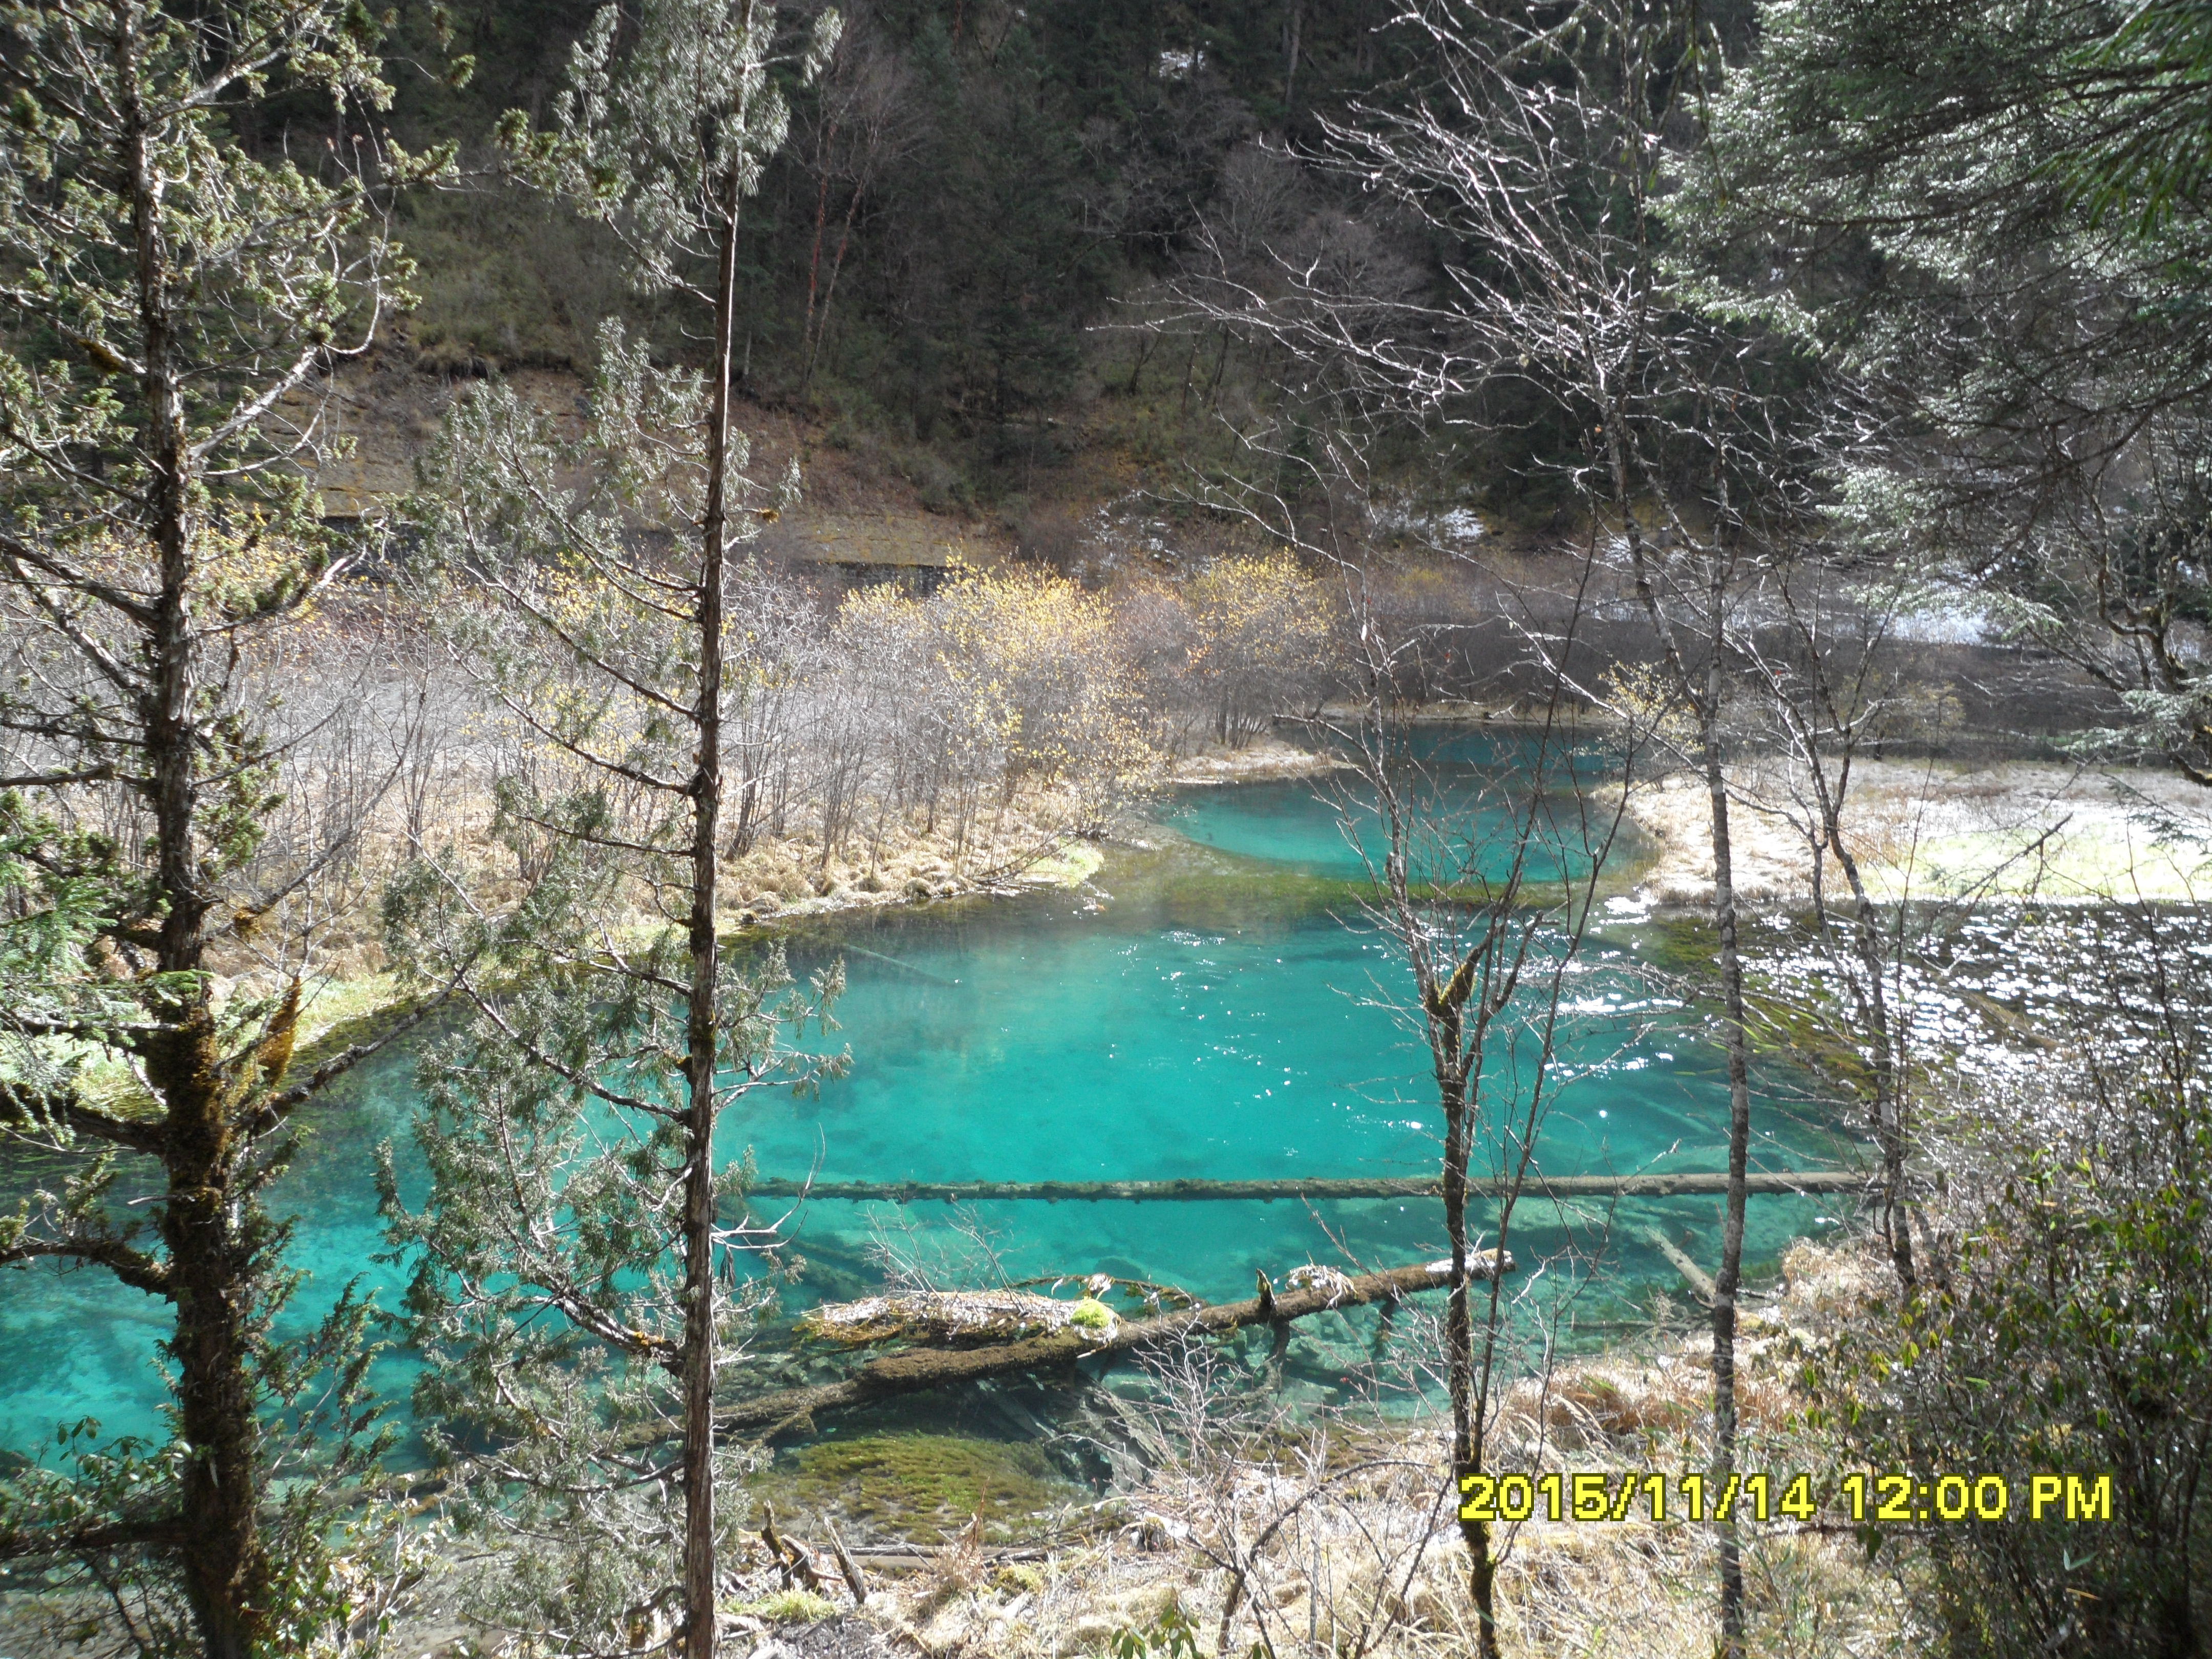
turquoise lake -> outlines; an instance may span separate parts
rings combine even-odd
[[[811,1099],[757,1094],[726,1118],[729,1156],[751,1149],[764,1175],[877,1182],[1413,1175],[1433,1171],[1441,1125],[1419,1036],[1389,1005],[1403,1001],[1404,976],[1383,941],[1357,926],[1358,860],[1310,782],[1195,791],[1164,806],[1150,848],[1116,848],[1086,888],[868,913],[808,924],[790,939],[796,967],[844,956],[849,987],[836,1012],[852,1069]],[[1181,1285],[1209,1300],[1250,1295],[1255,1269],[1274,1276],[1308,1261],[1370,1267],[1431,1259],[1443,1246],[1433,1200],[1327,1203],[999,1203],[972,1211],[1008,1277],[1099,1272]],[[1630,969],[1667,941],[1657,928],[1623,922],[1598,939],[1567,988],[1575,1010],[1567,1055],[1585,1070],[1552,1112],[1540,1162],[1551,1173],[1723,1168],[1725,1099],[1720,1059],[1692,1012],[1657,1003]],[[158,1434],[164,1307],[94,1273],[40,1267],[0,1279],[0,1446],[29,1453],[60,1424],[93,1415],[109,1433]],[[412,1062],[395,1054],[363,1070],[323,1106],[279,1203],[300,1219],[293,1263],[308,1274],[292,1316],[305,1322],[355,1275],[392,1293],[369,1177],[376,1145],[408,1142]],[[1717,1248],[1718,1199],[1626,1201],[1610,1214],[1523,1206],[1510,1242],[1525,1267],[1545,1267],[1547,1304],[1594,1330],[1637,1317],[1653,1285],[1677,1286],[1640,1228],[1656,1222],[1709,1258]],[[817,1202],[766,1205],[811,1265],[799,1296],[845,1297],[878,1281],[882,1249],[955,1271],[975,1253],[944,1206]],[[1776,1101],[1760,1106],[1756,1167],[1811,1167],[1853,1156],[1842,1139]],[[1753,1198],[1747,1249],[1754,1271],[1836,1215],[1837,1200]],[[1510,770],[1510,758],[1481,739],[1438,744],[1443,788],[1471,791]],[[379,1376],[404,1395],[408,1361],[395,1352]],[[18,1192],[40,1175],[18,1158],[5,1175]]]

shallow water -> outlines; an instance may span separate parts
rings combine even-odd
[[[1094,896],[1057,894],[955,915],[894,915],[846,936],[875,955],[846,955],[848,988],[839,1011],[854,1068],[811,1101],[774,1100],[750,1111],[744,1129],[763,1171],[835,1180],[1143,1180],[1425,1175],[1435,1169],[1442,1125],[1419,1035],[1398,1010],[1395,966],[1382,940],[1346,927],[1350,897],[1255,873],[1238,860],[1184,851],[1109,865]],[[1397,1265],[1439,1255],[1444,1244],[1433,1201],[1380,1200],[1332,1202],[1005,1202],[963,1206],[988,1231],[1009,1274],[1109,1273],[1180,1285],[1213,1301],[1249,1295],[1255,1275],[1313,1261]],[[1624,952],[1573,977],[1569,992],[1579,1008],[1565,1057],[1589,1072],[1567,1090],[1546,1124],[1542,1166],[1554,1174],[1725,1167],[1725,1093],[1719,1057],[1632,979]],[[811,1202],[792,1229],[836,1295],[858,1291],[863,1259],[888,1247],[928,1265],[971,1254],[950,1224],[948,1206]],[[1838,1154],[1833,1139],[1796,1121],[1777,1122],[1757,1161],[1771,1168],[1825,1164]],[[1753,1252],[1772,1252],[1814,1224],[1817,1205],[1763,1199],[1752,1218]],[[1717,1199],[1626,1204],[1613,1230],[1652,1220],[1709,1231]],[[1555,1212],[1524,1205],[1516,1220],[1515,1250],[1525,1261],[1568,1243]],[[1644,1286],[1611,1285],[1589,1316],[1620,1316]],[[1623,1261],[1673,1280],[1639,1239]]]
[[[1510,833],[1532,773],[1540,769],[1559,781],[1568,767],[1587,778],[1603,772],[1601,757],[1537,746],[1529,740],[1447,726],[1416,730],[1410,743],[1415,763],[1403,775],[1412,823],[1449,825],[1449,836],[1418,840],[1413,849],[1416,878],[1504,877],[1511,860]],[[1364,881],[1381,861],[1384,837],[1379,817],[1348,772],[1316,779],[1187,789],[1164,816],[1177,832],[1196,842],[1297,873],[1340,881]],[[1583,877],[1591,862],[1586,850],[1604,842],[1607,829],[1599,808],[1562,792],[1547,799],[1524,874],[1530,882],[1556,882],[1565,872]]]
[[[811,1099],[756,1095],[725,1120],[728,1156],[751,1149],[763,1175],[873,1181],[1340,1176],[1423,1174],[1434,1168],[1439,1124],[1424,1050],[1398,1012],[1401,979],[1382,942],[1357,928],[1356,859],[1310,785],[1219,787],[1169,805],[1159,847],[1115,850],[1088,889],[882,912],[814,925],[791,942],[799,968],[844,954],[849,987],[836,1012],[853,1068]],[[979,1229],[1007,1276],[1100,1272],[1180,1285],[1211,1300],[1249,1295],[1255,1269],[1275,1276],[1307,1260],[1381,1267],[1432,1258],[1443,1243],[1433,1200],[997,1204],[967,1210],[964,1230],[947,1206],[814,1201],[791,1214],[786,1229],[811,1264],[801,1296],[847,1296],[878,1280],[883,1251],[952,1273],[974,1271]],[[1718,1055],[1680,1012],[1654,1005],[1632,975],[1633,937],[1608,941],[1573,979],[1569,1059],[1589,1070],[1554,1109],[1539,1160],[1549,1172],[1722,1168],[1726,1108]],[[96,1274],[40,1267],[0,1280],[0,1446],[30,1452],[60,1423],[96,1415],[110,1433],[159,1433],[161,1306]],[[300,1222],[292,1261],[309,1275],[288,1319],[304,1323],[357,1274],[395,1299],[396,1270],[372,1261],[382,1244],[369,1176],[378,1142],[405,1142],[412,1098],[410,1061],[396,1054],[364,1071],[322,1105],[281,1202]],[[1607,1238],[1604,1215],[1523,1206],[1511,1243],[1544,1303],[1588,1326],[1632,1316],[1650,1288],[1674,1279],[1638,1231],[1654,1221],[1710,1259],[1717,1249],[1718,1199],[1624,1202],[1601,1272],[1578,1258]],[[1830,1164],[1845,1151],[1821,1128],[1768,1109],[1754,1163],[1777,1168]],[[1822,1201],[1755,1198],[1747,1249],[1755,1268],[1820,1222]],[[1488,746],[1443,751],[1449,788],[1470,789],[1500,767]],[[404,1392],[409,1362],[395,1352],[378,1375]]]

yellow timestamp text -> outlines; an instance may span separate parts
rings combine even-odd
[[[1807,1474],[1739,1474],[1719,1479],[1691,1473],[1617,1472],[1464,1474],[1459,1478],[1462,1521],[1504,1524],[1540,1518],[1556,1522],[1796,1520],[1811,1522],[1826,1514],[1859,1523],[1899,1524],[2008,1521],[2110,1522],[2115,1507],[2110,1474],[1960,1474],[1851,1473],[1830,1484]]]

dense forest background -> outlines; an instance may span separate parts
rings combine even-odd
[[[1193,284],[1230,266],[1247,276],[1304,258],[1399,302],[1443,299],[1446,260],[1468,252],[1345,178],[1305,162],[1332,125],[1426,92],[1419,43],[1382,0],[1213,4],[870,1],[842,9],[844,35],[825,76],[811,84],[784,65],[792,128],[744,215],[738,384],[755,403],[803,420],[814,442],[856,454],[865,470],[910,486],[928,509],[998,519],[1030,550],[1060,561],[1072,553],[1071,514],[1141,481],[1169,497],[1193,495],[1193,474],[1234,469],[1235,430],[1299,397],[1279,353],[1192,307]],[[600,319],[624,314],[677,362],[703,351],[670,310],[635,295],[617,240],[503,177],[492,138],[501,112],[519,108],[543,125],[562,88],[572,46],[598,8],[584,0],[493,0],[399,14],[390,135],[411,150],[457,141],[463,169],[442,188],[403,195],[392,230],[419,263],[419,305],[396,337],[415,369],[447,379],[528,368],[586,371]],[[1405,443],[1392,460],[1411,489],[1553,530],[1571,493],[1547,466],[1570,447],[1542,398],[1526,397],[1511,434]],[[251,109],[249,141],[263,153],[339,141],[326,100],[301,91]],[[1748,39],[1749,7],[1710,8],[1726,38]],[[793,40],[809,25],[803,8],[784,20]]]
[[[1228,182],[1232,155],[1257,142],[1311,135],[1316,122],[1411,69],[1385,30],[1387,5],[1006,5],[948,2],[850,7],[836,61],[815,87],[792,86],[793,131],[748,213],[743,264],[745,386],[762,399],[799,402],[851,429],[946,449],[976,475],[952,490],[1004,494],[1009,477],[1063,455],[1052,420],[1077,399],[1085,368],[1095,396],[1108,349],[1091,332],[1099,325],[1140,320],[1127,308],[1175,269],[1189,232]],[[411,239],[433,271],[413,332],[430,363],[572,366],[587,356],[599,316],[628,286],[612,248],[577,239],[490,183],[410,205]],[[476,71],[459,91],[423,75],[402,82],[392,126],[404,143],[455,137],[481,158],[500,112],[520,106],[542,121],[564,75],[568,47],[596,8],[570,3],[492,3],[453,17],[453,49],[476,56]]]

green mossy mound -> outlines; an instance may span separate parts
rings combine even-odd
[[[836,1616],[836,1607],[826,1598],[805,1589],[786,1589],[759,1600],[738,1604],[725,1610],[735,1615],[755,1617],[773,1624],[815,1624]]]
[[[936,1543],[950,1539],[980,1515],[988,1533],[1018,1532],[1031,1516],[1081,1497],[1036,1446],[945,1435],[899,1433],[819,1442],[799,1449],[755,1479],[753,1490],[804,1530],[804,1522],[826,1511],[858,1534]]]

